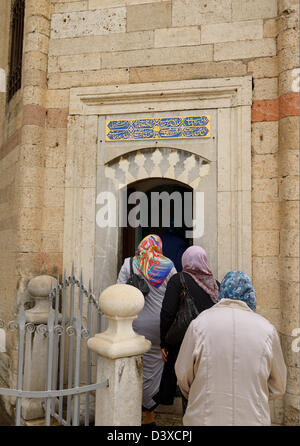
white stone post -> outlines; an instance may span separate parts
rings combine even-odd
[[[136,288],[130,285],[118,284],[106,288],[101,295],[99,303],[101,310],[108,320],[108,327],[105,332],[96,335],[88,341],[88,347],[98,354],[97,367],[97,383],[109,379],[108,387],[99,388],[96,392],[96,403],[95,426],[141,426],[142,401],[143,354],[151,348],[151,342],[144,337],[133,332],[132,323],[144,306],[144,298],[142,293]]]
[[[36,332],[32,333],[27,333],[25,339],[24,375],[23,382],[24,390],[39,391],[45,390],[47,363],[47,350],[48,338]],[[54,277],[46,275],[33,277],[29,282],[27,288],[28,293],[35,301],[35,306],[31,309],[25,311],[26,322],[33,324],[36,328],[41,324],[47,324],[49,312],[49,294],[52,288],[57,287],[57,281]],[[42,407],[43,399],[30,399],[24,398],[22,401],[22,416],[25,421],[25,424],[30,425],[30,421],[44,417],[44,411]]]

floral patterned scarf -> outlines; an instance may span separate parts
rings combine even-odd
[[[153,287],[158,288],[164,281],[173,267],[173,262],[162,254],[162,242],[159,236],[151,234],[144,238],[140,243],[137,249],[135,257],[133,258],[133,262],[137,269],[142,273],[145,278]]]
[[[251,281],[248,275],[240,271],[233,271],[226,274],[221,283],[219,292],[218,301],[224,298],[235,300],[240,300],[244,302],[254,311],[256,311],[256,295]]]

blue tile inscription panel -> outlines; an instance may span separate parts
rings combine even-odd
[[[203,115],[199,116],[190,116],[155,118],[134,119],[112,120],[106,120],[106,141],[123,141],[146,140],[171,139],[210,138],[210,125],[211,119],[210,115]]]

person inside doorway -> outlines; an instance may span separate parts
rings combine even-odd
[[[217,304],[201,314],[191,322],[183,340],[175,366],[179,386],[183,394],[188,400],[187,408],[183,419],[184,426],[203,425],[213,426],[266,425],[271,425],[269,401],[279,397],[285,393],[287,373],[278,335],[274,326],[261,315],[256,314],[256,296],[250,278],[242,271],[233,271],[226,274],[221,284]]]
[[[154,425],[155,421],[154,410],[158,404],[153,400],[153,396],[158,392],[163,368],[163,364],[160,347],[160,313],[163,300],[168,282],[173,275],[177,273],[172,261],[163,255],[162,250],[162,243],[160,237],[151,233],[141,241],[133,258],[133,273],[142,277],[146,280],[150,290],[146,296],[144,306],[137,318],[133,323],[133,329],[139,334],[150,340],[152,345],[150,351],[144,354],[143,381],[143,424]],[[120,271],[118,278],[118,283],[127,284],[130,278],[130,258],[126,258]]]
[[[170,227],[165,228],[165,233],[161,236],[163,253],[164,255],[172,260],[178,273],[182,271],[182,258],[183,254],[189,246],[186,240],[184,240],[180,235],[180,230],[182,229],[174,226],[174,221],[171,221]]]

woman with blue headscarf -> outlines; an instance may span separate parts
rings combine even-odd
[[[179,386],[188,403],[183,421],[183,425],[271,425],[269,401],[279,397],[285,393],[286,383],[286,368],[277,331],[273,325],[260,315],[256,314],[256,295],[250,278],[242,271],[233,271],[226,274],[220,286],[218,301],[214,306],[203,312],[190,324],[183,341],[175,366]]]

